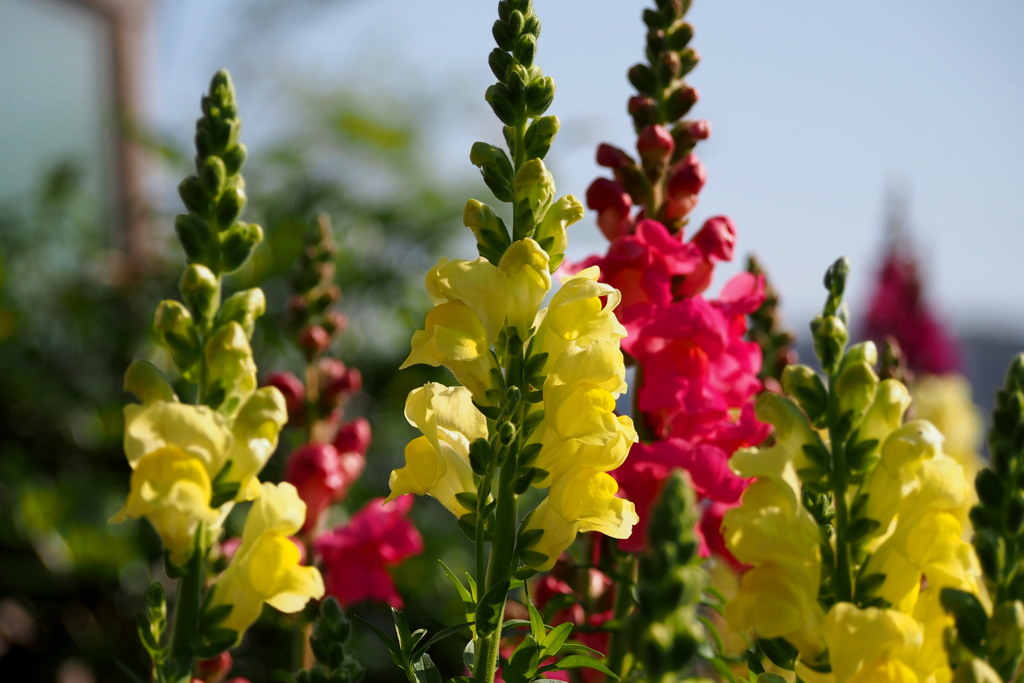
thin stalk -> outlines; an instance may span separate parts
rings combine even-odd
[[[514,555],[517,515],[517,497],[512,489],[513,480],[516,474],[517,460],[514,453],[510,453],[501,468],[489,565],[487,570],[486,585],[478,588],[480,597],[484,596],[492,587],[509,580]],[[506,596],[502,596],[501,605],[498,611],[497,628],[485,637],[477,639],[479,648],[476,654],[475,678],[482,683],[493,683],[499,654],[501,634],[506,601]]]
[[[846,497],[848,467],[845,453],[844,442],[846,435],[837,432],[838,420],[838,399],[834,390],[834,378],[829,376],[830,400],[828,419],[831,439],[832,463],[831,481],[833,492],[833,500],[835,508],[836,557],[834,589],[837,602],[851,602],[853,598],[853,588],[850,549],[847,537],[849,522],[849,514]]]
[[[176,681],[190,674],[194,656],[194,649],[205,574],[205,552],[201,540],[205,530],[201,524],[196,534],[196,542],[191,556],[183,568],[175,601],[174,620],[168,661],[171,675],[169,680]]]
[[[615,553],[614,558],[615,569],[613,615],[613,622],[616,628],[611,631],[607,659],[609,668],[623,679],[626,673],[623,669],[627,647],[627,636],[624,626],[633,604],[632,591],[636,581],[637,563],[635,555]]]

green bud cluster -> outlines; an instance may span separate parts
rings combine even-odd
[[[157,341],[168,351],[182,378],[199,386],[199,401],[231,415],[240,407],[241,398],[254,389],[255,371],[249,344],[257,320],[267,309],[263,291],[257,288],[236,292],[222,302],[221,275],[239,268],[262,238],[262,231],[258,226],[237,221],[245,202],[244,181],[239,173],[246,151],[237,138],[240,126],[231,79],[223,69],[213,77],[208,94],[202,98],[203,115],[196,124],[196,175],[189,176],[178,187],[189,213],[178,216],[175,226],[189,262],[177,285],[182,300],[166,300],[159,302],[153,319]],[[151,377],[143,377],[137,367],[132,384],[142,388],[162,386]]]
[[[237,271],[264,237],[261,226],[238,221],[246,202],[244,183],[240,171],[246,157],[246,147],[238,141],[240,127],[234,90],[230,76],[222,69],[213,76],[208,94],[202,98],[203,116],[196,122],[196,140],[195,175],[188,176],[179,186],[179,194],[189,212],[176,217],[175,227],[189,263],[203,265],[215,275]]]
[[[656,683],[692,679],[682,677],[696,663],[705,643],[705,632],[697,613],[706,578],[697,550],[698,546],[695,529],[698,519],[695,497],[685,475],[676,469],[667,480],[653,507],[650,517],[648,550],[640,555],[637,584],[637,607],[630,620],[630,633],[635,655],[642,666],[646,680]]]
[[[991,465],[978,473],[975,484],[979,502],[969,511],[974,533],[972,540],[993,605],[992,615],[988,616],[977,599],[962,591],[947,589],[942,592],[943,606],[954,615],[958,642],[973,656],[983,659],[1005,680],[1011,680],[1024,658],[1024,569],[1020,566],[1024,555],[1024,353],[1013,360],[1008,370],[1003,388],[997,394],[989,437]],[[981,664],[966,662],[961,667],[973,673]]]
[[[294,683],[355,683],[363,678],[363,667],[345,651],[345,645],[351,634],[351,624],[335,598],[329,597],[320,605],[320,614],[314,625],[309,643],[317,662],[310,670],[297,672]]]
[[[470,160],[480,171],[484,181],[497,200],[513,206],[513,226],[511,232],[503,220],[488,206],[476,200],[467,202],[463,218],[464,224],[475,233],[480,254],[496,266],[512,242],[529,237],[535,239],[551,256],[551,270],[557,268],[564,247],[554,235],[567,224],[579,219],[583,212],[554,201],[554,182],[542,163],[559,129],[558,117],[545,115],[554,98],[555,84],[534,62],[541,24],[533,9],[531,0],[502,0],[498,6],[498,16],[492,31],[497,46],[489,53],[488,62],[497,81],[486,89],[485,99],[503,125],[503,136],[508,150],[486,142],[475,142],[471,149]]]
[[[697,66],[699,59],[697,52],[689,46],[694,34],[693,26],[683,20],[691,4],[689,0],[656,0],[655,7],[644,10],[643,20],[647,28],[645,54],[647,63],[638,63],[629,69],[628,78],[640,96],[631,101],[630,112],[637,133],[650,124],[674,124],[687,115],[697,100],[697,92],[685,83],[685,76]],[[691,151],[696,141],[689,132],[689,126],[676,124],[671,131],[676,144],[673,160],[681,159]]]
[[[778,310],[779,298],[773,286],[766,280],[764,301],[756,311],[749,316],[749,326],[748,335],[750,339],[759,345],[762,351],[763,363],[759,376],[762,381],[773,379],[777,382],[781,380],[783,370],[792,362],[795,356],[793,349],[794,335],[784,327]],[[763,268],[755,256],[749,256],[746,271],[754,275],[765,275]]]

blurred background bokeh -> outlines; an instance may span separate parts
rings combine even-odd
[[[154,357],[148,326],[157,301],[173,295],[182,259],[173,235],[177,182],[191,171],[191,137],[201,95],[216,68],[227,67],[234,77],[250,157],[244,170],[250,200],[245,219],[263,224],[268,240],[230,287],[263,286],[269,309],[255,343],[261,373],[299,367],[301,360],[281,336],[289,269],[314,214],[329,213],[340,246],[341,309],[352,319],[337,355],[363,372],[365,395],[351,410],[370,418],[375,436],[366,473],[351,496],[353,505],[381,494],[411,432],[400,416],[404,395],[430,375],[420,370],[396,371],[427,306],[421,276],[440,254],[470,259],[473,248],[460,219],[464,201],[487,193],[467,159],[473,140],[499,141],[498,125],[483,100],[495,2],[451,0],[440,6],[400,0],[0,0],[0,517],[0,681],[126,681],[116,662],[140,673],[146,665],[134,629],[145,586],[161,570],[157,538],[144,523],[106,524],[123,502],[129,476],[121,449],[122,373],[132,359]],[[1024,6],[1015,0],[870,2],[841,5],[803,0],[780,3],[698,1],[690,14],[703,62],[689,79],[702,95],[696,114],[713,122],[713,137],[698,149],[710,175],[695,217],[727,213],[738,225],[738,254],[756,253],[782,296],[782,311],[799,339],[822,299],[821,274],[838,255],[850,255],[853,317],[861,320],[892,235],[899,233],[916,258],[925,295],[941,323],[958,340],[977,403],[986,407],[1012,354],[1024,347],[1024,299],[1018,279],[1024,244],[1024,127],[1024,44],[1015,37],[1024,23]],[[591,0],[572,3],[536,1],[545,26],[537,61],[559,86],[554,106],[563,128],[549,157],[560,191],[582,196],[596,174],[592,151],[600,141],[629,146],[626,69],[641,58],[643,31],[639,0]],[[419,499],[415,518],[429,540],[427,553],[403,566],[398,576],[412,621],[433,625],[458,619],[435,608],[449,597],[435,559],[464,564],[461,537],[440,506]],[[250,638],[237,661],[254,683],[281,679],[289,649],[265,668],[246,662],[246,652],[273,652],[273,622]],[[573,227],[569,258],[579,258],[602,247],[592,219]],[[384,607],[369,605],[359,611],[370,620],[384,618]],[[281,454],[268,467],[269,477],[280,476]]]

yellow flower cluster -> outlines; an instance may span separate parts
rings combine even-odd
[[[434,303],[423,329],[414,332],[411,352],[402,367],[418,363],[448,367],[463,386],[448,388],[434,383],[413,391],[407,399],[406,418],[424,434],[407,445],[405,466],[391,473],[391,499],[408,492],[433,496],[458,517],[472,512],[457,495],[477,492],[469,457],[470,443],[489,436],[487,419],[476,406],[498,406],[505,393],[495,385],[495,373],[502,373],[494,346],[501,336],[515,335],[532,356],[546,355],[543,386],[529,389],[542,391],[542,401],[530,404],[529,412],[543,410],[543,417],[530,438],[541,447],[535,465],[540,471],[534,485],[551,491],[530,517],[525,529],[541,529],[541,537],[529,550],[544,557],[543,568],[549,567],[580,531],[600,531],[616,538],[627,537],[637,519],[632,503],[615,497],[618,486],[608,473],[622,463],[636,435],[629,418],[614,415],[615,400],[625,389],[623,357],[618,342],[626,332],[612,313],[619,300],[619,292],[597,281],[597,268],[588,269],[567,280],[544,310],[539,308],[551,287],[549,256],[535,240],[528,238],[512,243],[496,266],[483,258],[467,261],[441,260],[426,277],[426,287]]]
[[[222,626],[242,633],[258,617],[264,601],[287,613],[300,610],[310,598],[321,598],[325,592],[318,569],[299,566],[299,550],[287,536],[298,531],[305,517],[305,506],[291,485],[260,484],[257,477],[277,446],[279,432],[288,419],[285,399],[274,387],[255,388],[255,368],[245,333],[237,323],[229,324],[226,331],[210,337],[209,376],[217,376],[235,399],[223,402],[224,409],[180,403],[161,372],[139,360],[128,371],[125,384],[143,403],[125,406],[124,450],[132,470],[128,500],[111,521],[146,518],[158,533],[173,565],[183,566],[198,546],[203,553],[219,537],[222,523],[236,502],[256,500],[247,516],[242,542],[228,570],[218,580],[214,603],[233,606]]]
[[[860,368],[837,383],[848,394],[838,402],[857,416],[860,440],[877,440],[875,462],[860,482],[845,493],[848,505],[857,505],[857,514],[876,530],[863,542],[866,556],[858,570],[862,578],[879,576],[869,601],[886,607],[860,606],[846,601],[833,604],[826,613],[818,599],[822,562],[819,527],[802,502],[800,472],[815,468],[807,459],[808,450],[824,445],[796,405],[782,396],[766,394],[758,402],[757,416],[775,427],[775,443],[771,447],[738,452],[730,463],[741,476],[757,478],[744,494],[740,506],[724,516],[725,540],[737,559],[754,567],[743,575],[737,597],[727,606],[726,615],[732,626],[767,638],[784,637],[800,651],[796,674],[809,683],[844,683],[856,681],[950,681],[951,676],[942,634],[953,622],[939,604],[939,593],[945,586],[979,594],[978,568],[972,547],[961,539],[962,528],[958,515],[970,490],[961,465],[943,451],[943,436],[933,425],[920,419],[901,424],[911,399],[906,388],[894,379],[879,382],[874,373]],[[832,672],[823,674],[810,667],[821,664],[826,655]]]

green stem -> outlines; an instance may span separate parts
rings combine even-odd
[[[517,471],[517,461],[516,452],[509,452],[501,468],[494,522],[490,561],[487,571],[486,585],[478,590],[481,598],[494,586],[506,582],[510,578],[515,549],[517,514],[517,497],[511,487]],[[475,679],[481,683],[493,683],[497,666],[506,600],[506,596],[502,596],[495,630],[483,638],[478,638],[478,649],[476,655]]]
[[[837,432],[838,422],[838,398],[834,390],[834,378],[829,376],[830,400],[828,419],[832,456],[832,466],[831,479],[835,509],[836,557],[834,590],[837,602],[853,602],[853,586],[851,564],[851,549],[847,540],[847,533],[849,525],[849,514],[846,497],[848,467],[844,445],[846,434]]]
[[[190,680],[203,586],[205,577],[205,551],[202,540],[205,530],[201,523],[196,533],[196,540],[191,556],[183,568],[175,601],[174,620],[168,662],[168,681]]]
[[[610,634],[609,648],[607,659],[609,668],[623,679],[627,672],[623,670],[627,646],[627,635],[625,629],[625,621],[633,604],[632,593],[636,580],[637,563],[635,554],[621,554],[616,552],[614,556],[615,574],[614,589],[613,620],[615,627]]]

